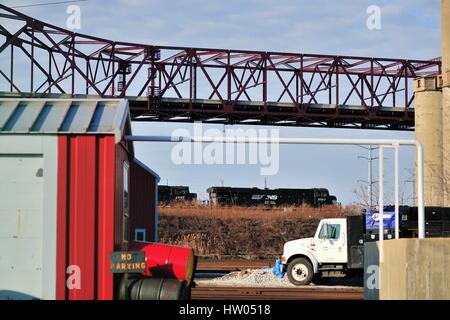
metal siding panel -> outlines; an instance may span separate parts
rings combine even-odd
[[[17,170],[11,170],[9,165],[0,165],[0,176],[0,199],[0,212],[11,205],[10,201],[21,208],[17,211],[16,218],[8,221],[0,221],[0,229],[4,226],[12,238],[20,241],[19,247],[14,248],[14,241],[6,246],[10,248],[15,249],[15,254],[27,260],[16,270],[24,269],[34,259],[40,257],[42,264],[25,276],[21,275],[15,286],[26,286],[32,283],[39,284],[41,291],[38,297],[42,299],[55,299],[56,255],[56,211],[57,194],[56,190],[57,170],[57,137],[48,137],[24,135],[20,136],[1,136],[0,140],[7,140],[9,145],[0,145],[0,153],[5,154],[7,159],[19,159]],[[43,180],[43,197],[39,198],[40,193],[34,190],[35,183],[27,183],[30,178]],[[27,159],[42,159],[42,163],[30,172]],[[1,186],[5,183],[11,183],[20,186],[17,191],[10,187],[5,190]],[[38,218],[32,211],[42,210],[42,218]],[[20,228],[20,235],[15,234],[18,224]],[[6,195],[10,191],[14,191],[14,197]],[[13,179],[8,181],[7,176],[13,173]],[[33,242],[25,248],[27,241]],[[20,238],[22,235],[25,239],[23,242]],[[14,279],[3,274],[5,278]],[[36,272],[43,275],[37,277]]]
[[[66,285],[66,276],[67,254],[66,245],[67,247],[67,219],[69,195],[70,193],[68,172],[69,166],[70,150],[69,139],[65,136],[58,136],[58,182],[57,227],[57,249],[56,284],[56,300],[64,300],[67,298]]]
[[[0,131],[2,131],[4,126],[6,124],[16,108],[19,104],[19,101],[15,100],[11,100],[13,101],[0,101]]]
[[[29,102],[26,106],[26,112],[23,112],[13,126],[10,131],[17,133],[28,133],[31,129],[31,128],[38,117],[45,103],[44,101],[38,101],[34,102]]]
[[[44,157],[44,201],[43,205],[44,215],[43,226],[44,230],[43,237],[43,275],[42,279],[43,295],[44,299],[49,300],[55,300],[56,296],[56,261],[57,223],[57,203],[58,157],[58,138],[55,136],[43,136],[42,141]]]
[[[114,127],[120,127],[122,126],[124,121],[125,113],[128,113],[128,101],[126,99],[117,106],[119,112],[116,113],[114,120]]]
[[[20,98],[16,99],[0,98],[0,134],[11,133],[29,133],[30,129],[35,134],[39,133],[44,134],[66,133],[81,134],[86,134],[90,128],[89,133],[102,134],[114,134],[116,139],[116,143],[119,143],[125,129],[125,119],[129,121],[128,104],[126,100],[121,99],[100,99],[96,100],[76,99],[28,99]]]
[[[148,184],[149,188],[148,192],[146,196],[148,203],[149,206],[148,211],[148,241],[152,241],[155,237],[155,219],[156,221],[155,213],[156,215],[155,208],[155,202],[154,204],[156,194],[155,189],[155,180],[153,176],[151,174],[147,173]]]
[[[74,300],[85,299],[94,299],[109,300],[113,298],[113,276],[109,269],[109,255],[114,249],[114,227],[115,155],[116,145],[112,136],[95,137],[77,136],[75,137],[59,137],[58,216],[58,237],[57,298]],[[75,264],[81,268],[81,290],[70,290],[66,296],[66,266]],[[67,244],[65,239],[71,239]],[[85,156],[92,153],[92,157]]]
[[[81,269],[80,289],[73,289],[69,291],[69,300],[91,300],[95,298],[95,269],[94,262],[96,198],[96,138],[89,136],[76,136],[71,143],[71,172],[70,193],[71,197],[70,202],[70,245],[69,264],[77,266]]]
[[[134,230],[137,228],[145,228],[147,237],[146,241],[153,241],[155,237],[155,199],[156,195],[155,188],[155,177],[143,168],[134,162],[132,162],[131,170],[130,193],[130,224],[132,227],[132,235],[134,235]]]
[[[0,250],[1,254],[0,265],[0,291],[0,299],[16,298],[15,299],[43,298],[42,278],[43,246],[42,240],[44,231],[43,224],[44,178],[37,173],[43,168],[43,156],[18,155],[14,156],[0,156],[0,193],[1,197],[0,218]]]
[[[16,155],[14,154],[42,154],[42,136],[20,135],[0,135],[0,153]]]
[[[71,121],[69,126],[66,131],[70,133],[86,133],[92,120],[93,115],[95,111],[97,105],[97,101],[86,101],[84,102],[79,102],[72,104],[72,108],[76,108],[76,111],[72,120]]]
[[[115,168],[115,196],[114,200],[115,206],[115,229],[114,246],[115,250],[127,250],[127,243],[123,243],[123,177],[123,165],[124,161],[129,161],[129,156],[127,152],[121,144],[116,144],[115,147],[116,151]]]
[[[154,208],[155,212],[154,217],[155,215],[154,228],[154,236],[153,241],[156,242],[154,243],[159,242],[159,221],[158,202],[158,189],[159,177],[152,176],[154,177],[155,198],[154,196]]]
[[[99,183],[98,196],[99,200],[98,207],[98,299],[103,300],[113,300],[113,276],[110,270],[109,255],[114,249],[114,201],[115,161],[115,143],[113,137],[98,137],[99,149]]]
[[[115,115],[117,112],[117,103],[113,103],[109,102],[110,103],[100,103],[94,115],[93,121],[89,129],[90,132],[107,132],[112,133],[115,131],[113,126]]]
[[[51,106],[51,110],[41,126],[38,131],[40,132],[53,133],[57,133],[59,130],[63,122],[71,104],[71,101],[59,101],[53,102],[47,104]]]

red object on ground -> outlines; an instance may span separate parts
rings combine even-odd
[[[132,251],[140,251],[145,253],[146,257],[146,271],[143,275],[150,277],[173,278],[181,281],[185,281],[189,285],[192,280],[195,267],[195,259],[193,249],[184,247],[153,243],[139,243],[135,242],[130,249]]]

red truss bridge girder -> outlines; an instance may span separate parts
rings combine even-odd
[[[440,74],[441,64],[440,59],[416,60],[255,51],[176,47],[139,44],[114,41],[72,32],[29,17],[0,4],[0,90],[6,95],[42,97],[57,95],[89,95],[129,99],[133,120],[140,121],[208,121],[212,123],[239,123],[304,126],[324,126],[407,130],[414,128],[414,117],[412,80],[416,77]]]

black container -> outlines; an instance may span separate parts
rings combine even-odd
[[[425,226],[425,233],[426,237],[437,237],[442,236],[442,231],[443,223],[440,221],[426,221]]]
[[[428,221],[438,221],[442,220],[442,212],[443,208],[439,207],[426,207],[425,210],[425,220]]]
[[[121,281],[119,291],[119,300],[185,300],[189,298],[189,293],[190,289],[186,286],[186,283],[174,279],[160,278],[152,278],[130,275],[128,278],[124,276]]]
[[[442,216],[443,220],[448,221],[446,222],[450,222],[450,207],[446,208],[442,208]]]
[[[375,233],[367,234],[364,235],[364,242],[371,242],[378,241],[379,239],[378,232]],[[393,233],[386,233],[388,234],[384,234],[384,240],[390,240],[395,239],[395,234]]]
[[[444,221],[442,225],[442,231],[445,232],[450,232],[450,221]]]

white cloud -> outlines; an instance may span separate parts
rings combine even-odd
[[[386,56],[412,58],[427,58],[439,55],[439,21],[440,0],[399,0],[394,3],[386,0],[369,1],[365,0],[356,2],[349,0],[334,1],[270,0],[249,0],[211,1],[191,0],[166,1],[122,0],[109,1],[91,0],[87,2],[81,2],[83,17],[81,32],[124,41],[185,46],[214,47],[276,51],[293,51],[313,53],[358,54],[372,56]],[[55,6],[53,11],[43,7],[24,9],[24,13],[29,14],[50,22],[63,26],[65,21],[64,6]],[[380,5],[382,14],[382,30],[371,31],[366,28],[366,7],[372,4]],[[22,2],[9,0],[9,4]]]

